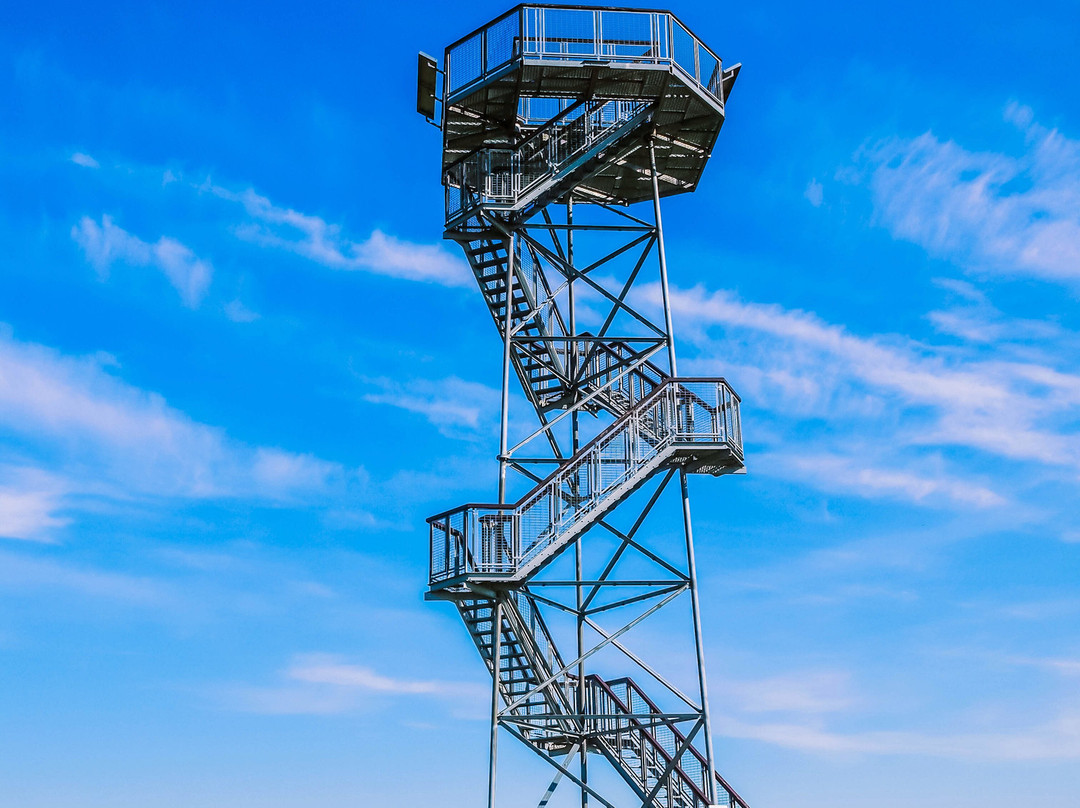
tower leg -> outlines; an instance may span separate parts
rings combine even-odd
[[[662,223],[658,179],[655,154],[654,139],[650,136],[649,147],[652,189],[653,193],[654,215],[657,238],[658,257],[665,322],[670,373],[672,377],[677,377],[677,370],[670,302],[666,255]]]
[[[508,252],[505,285],[505,315],[503,331],[504,344],[503,349],[501,409],[498,492],[499,504],[505,503],[508,439],[508,431],[512,328],[513,324],[513,287],[516,238],[512,235],[507,241]]]
[[[689,577],[700,693],[707,773],[706,795],[712,804],[716,804],[716,773],[706,675],[697,578],[687,478],[686,470],[680,469],[680,477],[684,527],[686,542],[688,577]]]
[[[575,547],[575,568],[577,583],[576,591],[577,619],[577,648],[579,658],[585,654],[584,640],[584,621],[583,594],[581,581],[583,580],[581,538],[578,538]],[[588,808],[588,792],[585,787],[588,782],[588,738],[582,737],[580,753],[580,775],[583,784],[581,790],[581,802],[582,808]],[[577,678],[578,682],[577,705],[579,715],[584,716],[588,713],[585,686],[584,660],[578,665]],[[582,716],[581,727],[583,734],[586,730],[588,721]]]
[[[575,543],[575,572],[578,583],[576,590],[577,624],[577,653],[580,658],[584,653],[584,625],[582,581],[583,577],[582,540],[580,536]],[[581,808],[588,808],[588,740],[583,737],[580,750]],[[572,268],[574,259],[573,220],[573,194],[567,197],[566,208],[567,224],[566,247],[567,262]],[[577,678],[577,708],[580,715],[586,715],[585,670],[583,661],[578,665]],[[568,310],[570,335],[577,334],[574,279],[571,275],[568,284]],[[579,449],[579,413],[575,409],[571,416],[571,442],[572,454],[576,456]],[[572,376],[577,380],[577,342],[570,342],[567,354]],[[582,733],[586,731],[588,722],[582,717],[581,722]]]
[[[497,757],[498,721],[500,702],[500,694],[499,689],[501,662],[501,634],[502,604],[500,599],[496,598],[494,603],[492,628],[493,636],[492,656],[493,666],[493,683],[491,707],[491,727],[489,757],[489,775],[488,808],[495,808]]]

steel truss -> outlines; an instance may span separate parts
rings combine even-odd
[[[547,807],[563,780],[574,784],[584,808],[594,803],[615,808],[614,798],[590,773],[590,763],[604,757],[645,808],[700,808],[746,804],[716,771],[704,654],[688,480],[689,473],[719,475],[743,471],[739,399],[723,379],[681,378],[677,371],[661,207],[662,196],[693,189],[712,145],[737,67],[724,71],[718,59],[707,82],[701,69],[706,49],[694,38],[693,84],[671,38],[687,30],[667,12],[616,12],[648,21],[649,65],[671,65],[664,81],[645,71],[638,94],[600,92],[612,69],[566,59],[565,42],[604,42],[605,9],[591,10],[592,38],[555,35],[558,9],[524,6],[447,49],[443,111],[446,237],[461,243],[503,344],[497,503],[464,505],[431,518],[430,599],[454,602],[492,676],[488,806],[495,807],[500,731],[521,741],[555,770],[537,806]],[[664,666],[631,647],[634,628],[688,603],[697,682],[688,694]],[[486,55],[494,38],[512,36],[515,24],[522,38],[505,67],[487,65],[471,83],[453,78],[464,49],[476,39]],[[667,492],[676,493],[681,505],[683,540],[674,556],[664,533],[644,527]],[[538,425],[518,440],[512,440],[515,377]],[[552,65],[562,96],[543,83],[548,40],[562,42]],[[638,682],[652,682],[662,695],[654,701]],[[539,72],[524,72],[530,47]]]

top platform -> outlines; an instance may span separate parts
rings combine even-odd
[[[523,3],[447,47],[444,58],[443,165],[447,167],[479,148],[511,148],[567,105],[585,99],[640,99],[654,104],[649,130],[658,133],[658,165],[665,195],[693,190],[724,121],[724,106],[740,66],[725,69],[719,57],[669,11]],[[621,188],[641,184],[628,176],[626,183],[611,181]]]

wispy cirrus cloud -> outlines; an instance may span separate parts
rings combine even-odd
[[[1062,715],[1045,724],[1016,732],[975,732],[934,735],[928,732],[903,731],[839,732],[811,724],[755,724],[720,715],[715,723],[718,732],[727,737],[754,740],[805,752],[870,755],[915,755],[951,759],[984,760],[1072,760],[1080,758],[1080,715],[1069,712]]]
[[[814,715],[846,711],[858,702],[858,698],[852,693],[850,673],[844,671],[807,671],[767,676],[750,680],[719,680],[719,689],[744,712],[756,713],[771,712],[802,713]]]
[[[453,377],[438,379],[414,379],[402,381],[384,377],[363,379],[364,385],[372,388],[372,392],[363,394],[363,401],[391,406],[420,414],[445,434],[458,430],[476,430],[498,410],[500,392],[485,385]]]
[[[137,603],[141,605],[166,603],[173,595],[169,588],[159,581],[146,577],[141,577],[110,571],[86,568],[53,560],[0,551],[0,588],[10,591],[45,589],[51,591],[66,591],[78,595]]]
[[[673,290],[671,299],[677,321],[684,327],[697,356],[683,361],[693,372],[724,373],[735,380],[750,407],[768,413],[774,437],[747,435],[767,450],[756,469],[810,483],[819,488],[872,498],[885,497],[923,504],[949,503],[951,507],[993,507],[1008,499],[990,475],[945,456],[946,449],[974,450],[1002,461],[1027,462],[1061,470],[1067,476],[1080,467],[1080,439],[1071,426],[1080,415],[1080,377],[1051,350],[1056,340],[1066,338],[1053,326],[1030,324],[1030,338],[1040,346],[1012,356],[1008,350],[988,354],[970,346],[936,346],[897,335],[860,335],[808,312],[742,300],[730,291],[699,288]],[[987,329],[994,323],[988,302],[973,301]],[[660,289],[650,285],[641,291],[644,304],[657,306]],[[798,451],[790,451],[792,435],[798,438]],[[722,364],[706,357],[723,357]]]
[[[891,138],[867,147],[858,158],[867,174],[877,220],[897,238],[920,245],[934,256],[952,259],[965,268],[1009,275],[1030,275],[1049,280],[1075,283],[1080,277],[1080,141],[1037,123],[1030,108],[1013,103],[1007,107],[1004,117],[1024,134],[1025,151],[1017,157],[1005,153],[972,151],[955,142],[942,140],[929,131],[915,138]]]
[[[983,732],[933,733],[917,731],[885,731],[843,732],[830,729],[820,722],[756,723],[729,716],[718,716],[714,723],[717,732],[728,737],[755,740],[789,749],[826,754],[889,755],[912,755],[956,760],[995,761],[1044,761],[1080,759],[1080,714],[1073,710],[1063,710],[1059,715],[1041,724],[1009,732]]]
[[[970,506],[981,508],[1005,504],[1006,498],[988,487],[935,470],[928,469],[925,463],[902,468],[898,464],[911,462],[895,457],[852,456],[833,452],[779,451],[759,456],[754,465],[773,475],[810,483],[824,490],[858,494],[867,498],[887,498],[916,503],[930,503],[943,500],[954,506]]]
[[[254,311],[249,308],[240,300],[233,300],[225,305],[224,310],[227,318],[233,322],[238,323],[249,323],[257,321],[261,316],[258,312]]]
[[[168,404],[164,398],[126,383],[109,371],[115,362],[106,357],[70,357],[44,346],[15,340],[9,332],[0,331],[0,426],[29,446],[61,459],[67,487],[127,497],[245,497],[285,501],[300,495],[322,494],[362,479],[362,474],[307,454],[289,452],[273,446],[252,446],[230,439],[222,429],[196,421]],[[23,514],[13,525],[15,532],[32,533],[35,523],[42,529],[49,527],[49,516],[42,509],[56,502],[41,494],[21,499]]]
[[[88,168],[100,168],[100,163],[94,158],[88,154],[80,152],[76,152],[71,155],[70,160],[73,163],[80,166]]]
[[[368,666],[351,663],[331,654],[297,655],[280,675],[282,683],[268,686],[229,686],[215,690],[215,699],[227,709],[266,714],[330,714],[350,712],[370,706],[373,698],[430,698],[449,700],[456,712],[472,710],[480,715],[488,694],[488,688],[481,683],[468,683],[430,679],[418,680],[385,675]]]
[[[1069,677],[1080,676],[1080,658],[1036,657],[1022,657],[1014,656],[1006,658],[1007,662],[1014,665],[1034,667]]]
[[[196,309],[207,293],[213,274],[212,264],[201,259],[189,248],[175,239],[163,236],[153,243],[146,242],[117,225],[110,216],[104,214],[99,222],[85,215],[72,229],[71,236],[82,249],[87,259],[97,270],[102,278],[106,278],[112,265],[118,261],[132,265],[153,267],[163,273],[179,294],[185,306]]]
[[[222,199],[241,204],[251,219],[236,227],[235,231],[240,238],[265,246],[287,250],[333,269],[360,270],[396,278],[433,283],[451,287],[466,286],[472,282],[465,261],[438,244],[420,244],[400,239],[375,228],[367,239],[356,240],[344,235],[341,227],[320,217],[276,205],[269,199],[250,189],[237,192],[208,182],[198,187]]]
[[[66,487],[61,479],[31,467],[1,467],[0,472],[0,538],[47,543],[54,541],[55,532],[70,523],[70,519],[61,515]]]

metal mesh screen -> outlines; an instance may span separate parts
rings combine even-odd
[[[716,96],[720,96],[720,61],[704,47],[698,46],[698,63],[700,83],[711,93]]]
[[[654,57],[658,55],[658,49],[654,34],[653,14],[646,12],[618,11],[601,11],[600,15],[601,21],[601,55],[636,58]]]
[[[595,12],[587,9],[546,9],[543,18],[543,40],[541,44],[543,54],[573,56],[582,56],[595,55],[596,49]]]
[[[520,17],[516,14],[512,14],[495,22],[486,29],[486,56],[485,73],[495,70],[507,63],[516,55],[520,28]]]
[[[483,32],[478,32],[476,35],[461,43],[449,52],[448,67],[448,82],[449,92],[453,92],[479,78],[483,73]]]
[[[695,50],[696,52],[696,40],[683,26],[676,22],[673,26],[673,53],[674,61],[690,76],[697,80]]]

